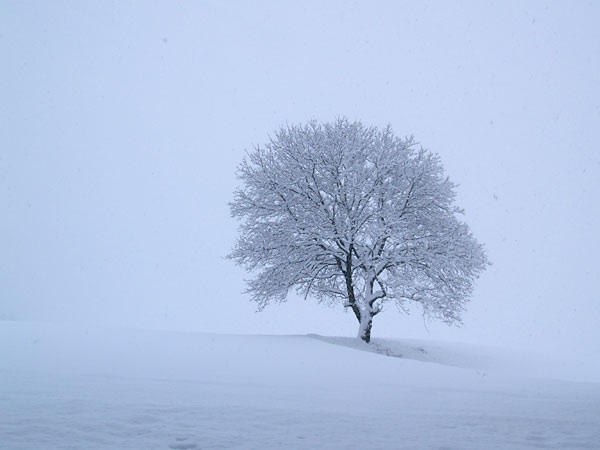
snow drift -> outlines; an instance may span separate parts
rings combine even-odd
[[[461,449],[598,448],[600,437],[600,383],[549,379],[557,374],[530,360],[527,372],[522,370],[526,362],[495,350],[429,342],[376,340],[370,348],[354,339],[313,336],[245,336],[106,329],[48,324],[0,322],[0,395],[4,419],[0,422],[0,447],[10,449],[198,449],[236,448],[245,449],[367,448],[372,449]]]

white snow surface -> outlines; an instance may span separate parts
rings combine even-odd
[[[597,373],[563,365],[563,354],[549,360],[492,348],[410,340],[376,340],[370,347],[356,339],[318,336],[280,336],[226,335],[95,328],[80,326],[2,321],[0,325],[0,448],[5,449],[310,449],[596,449],[600,448],[600,385]]]

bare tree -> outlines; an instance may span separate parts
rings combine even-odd
[[[248,291],[261,310],[272,301],[284,301],[291,287],[305,296],[311,296],[322,302],[339,303],[352,310],[359,324],[359,337],[369,343],[373,318],[392,300],[400,310],[406,311],[406,301],[418,302],[427,316],[440,319],[449,324],[460,323],[460,316],[473,289],[473,282],[488,264],[483,248],[474,238],[466,225],[456,217],[463,212],[454,205],[455,185],[445,176],[438,156],[416,146],[412,138],[402,139],[395,136],[389,126],[383,130],[340,119],[331,123],[282,127],[268,143],[249,152],[238,168],[238,176],[242,183],[230,205],[233,216],[241,220],[240,234],[230,258],[256,275],[248,284]]]

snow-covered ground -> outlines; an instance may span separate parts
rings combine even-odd
[[[378,340],[369,348],[354,339],[317,336],[250,336],[107,329],[59,324],[23,323],[0,321],[0,448],[5,449],[321,449],[600,449],[600,384],[597,373],[561,364],[564,354],[551,360],[482,347],[408,340]]]

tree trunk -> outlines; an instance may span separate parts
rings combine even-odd
[[[371,337],[372,322],[373,316],[370,312],[366,311],[361,311],[361,319],[359,322],[359,330],[358,335],[361,339],[367,343],[370,343]]]

